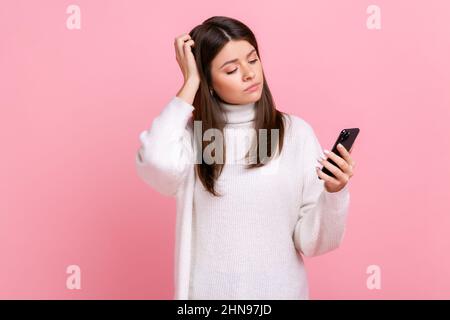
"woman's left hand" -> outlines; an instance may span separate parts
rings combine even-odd
[[[325,150],[324,153],[328,156],[324,159],[318,159],[318,162],[327,168],[336,178],[333,177],[321,171],[322,167],[316,167],[317,174],[325,181],[325,189],[329,192],[337,192],[346,186],[349,180],[353,175],[353,170],[355,166],[355,162],[350,155],[352,148],[348,152],[345,147],[340,144],[339,143],[337,147],[342,157],[330,151]],[[327,161],[327,158],[332,160],[340,167],[338,167]]]

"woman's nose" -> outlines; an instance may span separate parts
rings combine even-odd
[[[244,76],[246,79],[251,78],[252,78],[256,75],[255,74],[251,68],[246,68],[248,69],[244,70]]]

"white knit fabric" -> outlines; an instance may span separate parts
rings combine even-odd
[[[243,158],[248,150],[256,109],[256,104],[237,105],[221,104],[227,118],[227,125],[225,129],[226,163],[221,175],[216,182],[216,190],[224,197],[215,197],[207,192],[194,172],[194,156],[197,151],[193,142],[192,127],[187,125],[193,109],[192,105],[174,96],[158,117],[154,118],[151,128],[140,133],[141,146],[136,156],[136,167],[139,176],[161,194],[177,197],[177,214],[175,260],[175,299],[309,299],[307,276],[302,256],[316,256],[336,249],[343,239],[350,197],[348,183],[340,192],[330,193],[324,189],[324,181],[318,178],[315,169],[316,160],[324,153],[312,128],[306,121],[295,115],[287,117],[284,145],[280,155],[261,168],[246,169]]]

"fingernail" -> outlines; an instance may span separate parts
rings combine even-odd
[[[330,152],[330,151],[326,149],[325,148],[324,153],[329,154]]]

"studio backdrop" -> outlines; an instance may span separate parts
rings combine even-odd
[[[0,182],[0,299],[172,299],[174,291],[175,199],[160,194],[141,181],[136,173],[135,162],[140,133],[151,126],[153,120],[181,87],[183,80],[174,52],[174,39],[212,16],[228,16],[242,21],[255,32],[266,77],[278,109],[303,118],[312,125],[322,146],[329,150],[341,129],[357,127],[361,130],[351,153],[358,164],[349,186],[351,197],[345,238],[339,248],[325,255],[305,257],[311,299],[450,299],[450,11],[450,2],[445,0],[307,1],[134,1],[116,0],[42,1],[6,0],[0,4],[0,132],[1,139]]]

